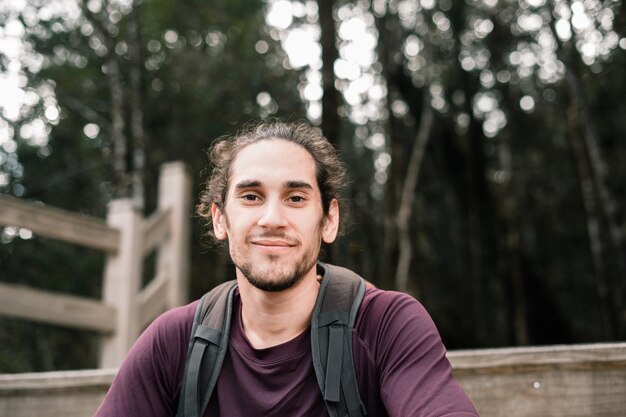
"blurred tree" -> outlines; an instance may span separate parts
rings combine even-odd
[[[408,1],[370,3],[379,36],[378,49],[387,91],[386,147],[392,157],[385,193],[387,220],[384,262],[400,277],[407,257],[393,239],[405,235],[399,225],[407,217],[397,216],[402,186],[410,183],[409,156],[416,147],[416,133],[422,124],[420,110],[424,94],[436,112],[433,138],[425,148],[422,171],[413,199],[411,239],[415,246],[410,269],[411,280],[407,290],[416,292],[438,318],[446,341],[464,340],[474,346],[539,343],[543,340],[573,341],[573,335],[593,322],[588,312],[595,310],[613,330],[600,337],[597,328],[587,327],[589,338],[619,339],[616,327],[623,326],[621,234],[623,230],[617,214],[621,205],[608,186],[611,169],[602,158],[600,134],[593,131],[594,120],[601,116],[589,106],[584,113],[562,112],[561,100],[573,95],[575,103],[585,103],[586,90],[602,96],[591,74],[619,62],[618,41],[612,20],[619,14],[621,2],[548,2],[541,0],[510,2],[428,2]],[[571,187],[577,165],[564,138],[573,138],[580,134],[583,154],[577,160],[588,163],[589,186]],[[576,312],[562,321],[578,330],[560,329],[549,336],[540,316],[561,314],[548,305],[536,305],[550,300],[561,311]],[[582,301],[592,260],[599,272],[597,298]],[[591,188],[595,213],[582,210],[580,190]],[[447,293],[459,285],[466,289],[461,302],[446,303]],[[577,61],[562,55],[557,45],[567,43]],[[554,208],[561,206],[571,215],[555,219]],[[591,256],[588,249],[608,246],[614,249]],[[585,216],[596,233],[585,237]],[[465,320],[456,322],[453,308],[459,309]],[[567,301],[575,299],[586,307],[577,309]],[[447,222],[451,232],[447,239],[441,233]],[[538,242],[548,242],[549,253],[538,246]],[[574,120],[578,134],[567,127]],[[590,75],[572,77],[576,70]],[[447,258],[456,268],[447,268]],[[579,246],[586,239],[591,246]]]
[[[338,109],[340,104],[340,95],[335,85],[334,64],[339,57],[337,45],[337,32],[335,27],[336,23],[335,15],[336,13],[334,0],[318,0],[320,35],[320,42],[322,50],[322,86],[323,90],[322,101],[322,107],[321,128],[325,136],[338,148],[341,137],[340,122]]]

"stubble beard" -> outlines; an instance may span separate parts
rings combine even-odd
[[[235,265],[242,273],[251,285],[263,291],[270,292],[278,292],[286,290],[294,286],[301,281],[304,276],[313,268],[318,258],[310,251],[306,254],[295,263],[292,268],[285,270],[278,270],[272,266],[278,263],[278,257],[274,256],[269,256],[270,260],[270,265],[263,269],[249,262],[245,262],[239,263],[235,261]]]
[[[319,253],[321,242],[321,232],[316,243],[312,244],[305,253],[290,266],[281,268],[280,261],[281,256],[271,255],[267,255],[269,262],[266,266],[261,267],[249,259],[243,259],[237,254],[231,252],[231,257],[235,265],[246,278],[251,285],[263,291],[272,292],[279,292],[291,288],[301,281],[306,274],[315,266]]]

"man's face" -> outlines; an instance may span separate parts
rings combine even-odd
[[[223,212],[214,205],[212,209],[215,236],[221,240],[228,239],[230,254],[239,275],[243,275],[253,286],[266,291],[280,291],[291,287],[307,274],[315,275],[314,267],[320,250],[321,241],[331,243],[336,238],[338,223],[338,208],[336,199],[331,202],[329,213],[325,215],[322,208],[321,195],[317,182],[314,158],[302,147],[283,140],[265,140],[245,147],[238,154],[231,168],[231,175]]]

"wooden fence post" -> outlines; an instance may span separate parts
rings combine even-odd
[[[169,283],[166,302],[166,307],[171,308],[182,305],[188,301],[189,267],[190,262],[189,255],[190,236],[191,196],[191,177],[187,166],[180,162],[172,162],[162,165],[159,180],[158,211],[170,211],[169,220],[170,224],[168,237],[160,247],[157,264],[157,276],[163,274],[168,278]]]
[[[104,338],[100,360],[100,368],[115,367],[119,366],[140,332],[136,298],[141,285],[142,269],[143,265],[142,246],[141,213],[131,199],[119,199],[111,202],[108,208],[107,223],[120,231],[120,238],[118,252],[107,256],[104,278],[103,299],[104,303],[115,307],[117,311],[116,330],[112,335]]]

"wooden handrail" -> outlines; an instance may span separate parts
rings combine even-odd
[[[48,292],[18,285],[0,283],[0,314],[20,318],[45,322],[74,328],[90,330],[105,333],[112,333],[115,329],[116,309],[93,299]]]
[[[37,203],[24,201],[0,193],[0,224],[30,229],[34,234],[64,241],[111,253],[115,253],[118,249],[120,235],[119,231],[108,226],[104,220],[82,215],[76,214],[69,211],[53,207],[41,205]]]
[[[615,367],[626,368],[626,343],[603,343],[601,344],[562,345],[522,347],[467,350],[460,350],[449,352],[448,355],[457,375],[465,375],[483,373],[499,373],[514,372],[520,369],[544,370],[549,369],[572,369],[608,367],[615,368]]]

